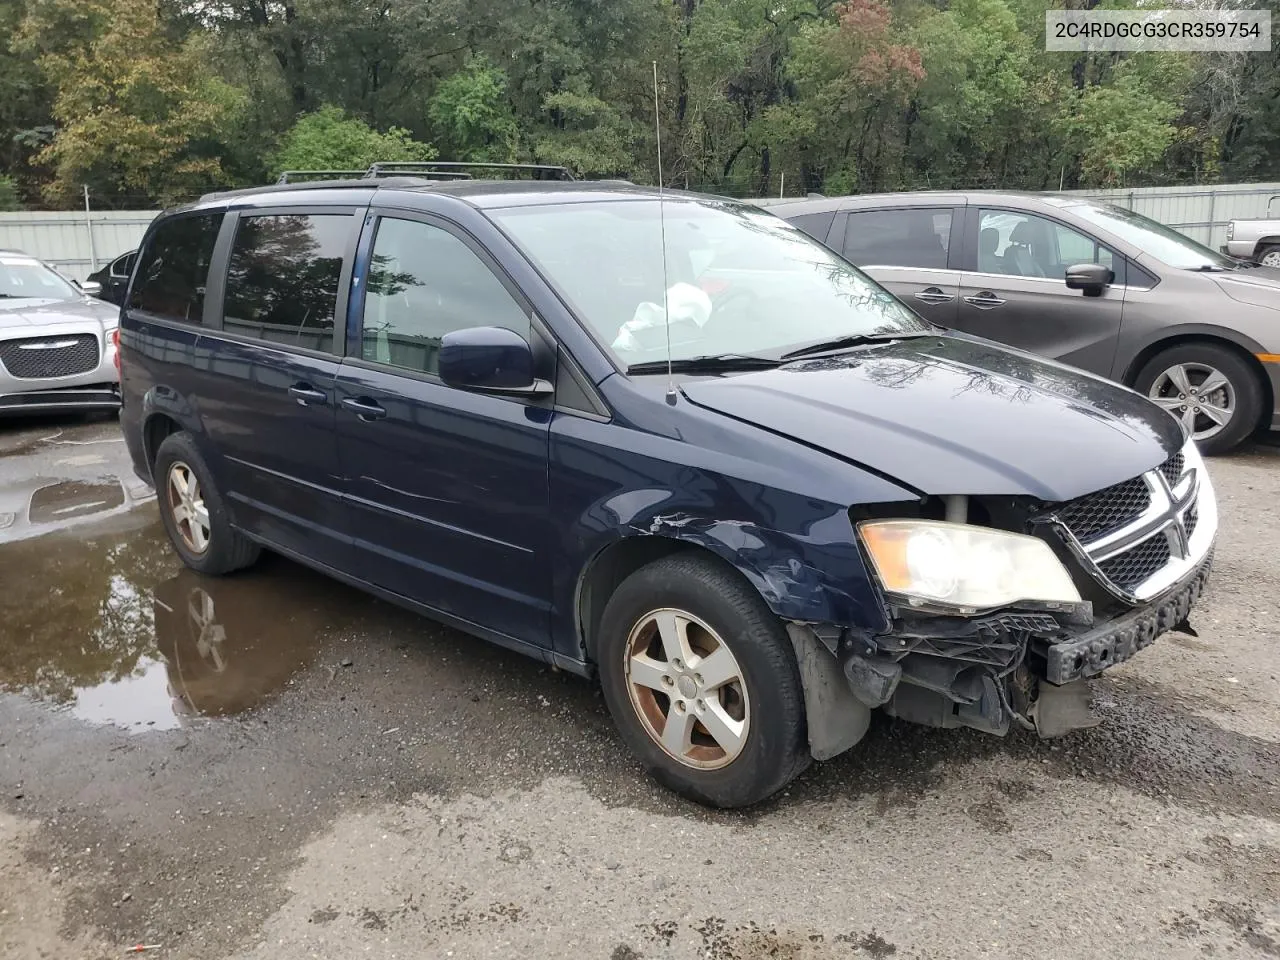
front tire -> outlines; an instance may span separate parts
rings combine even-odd
[[[167,436],[158,449],[153,470],[162,521],[173,545],[185,565],[203,574],[220,575],[251,565],[259,556],[260,548],[232,527],[225,504],[209,470],[191,436],[183,431]]]
[[[662,558],[631,574],[611,597],[601,621],[597,655],[604,696],[617,726],[630,749],[661,784],[686,797],[717,808],[747,807],[771,796],[798,775],[809,763],[802,687],[794,652],[784,629],[756,592],[720,561],[691,553]]]
[[[1259,424],[1263,402],[1263,388],[1258,376],[1245,359],[1229,348],[1212,343],[1200,342],[1181,344],[1161,351],[1142,368],[1134,382],[1134,388],[1182,421],[1203,454],[1214,455],[1229,452],[1250,435]]]

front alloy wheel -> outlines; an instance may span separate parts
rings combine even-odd
[[[1221,371],[1206,363],[1184,362],[1173,365],[1158,375],[1149,390],[1149,397],[1157,404],[1182,421],[1190,437],[1198,442],[1208,440],[1216,436],[1228,427],[1237,407],[1235,389],[1229,380]]]
[[[631,702],[647,733],[673,759],[695,769],[717,769],[732,763],[740,754],[750,729],[750,704],[741,668],[729,647],[707,624],[683,610],[661,609],[644,615],[632,630],[625,649],[625,669]]]
[[[595,653],[606,702],[624,740],[648,771],[664,785],[693,800],[716,807],[743,807],[770,797],[794,778],[810,761],[805,722],[804,695],[794,649],[785,628],[748,581],[723,561],[690,549],[652,562],[630,574],[613,592],[600,619]]]

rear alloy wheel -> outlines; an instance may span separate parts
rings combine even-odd
[[[805,723],[803,691],[792,645],[782,625],[753,588],[730,567],[715,558],[690,552],[657,560],[630,575],[611,596],[602,618],[595,652],[606,702],[626,743],[659,782],[686,797],[716,807],[743,807],[759,802],[785,786],[810,763]]]
[[[1224,453],[1235,447],[1257,426],[1261,412],[1262,392],[1257,376],[1244,360],[1230,349],[1212,344],[1189,343],[1165,350],[1152,359],[1139,374],[1135,386],[1159,406],[1181,421],[1188,434],[1205,454]]]
[[[180,460],[174,460],[169,468],[166,489],[175,526],[186,547],[195,554],[203,554],[208,548],[211,536],[209,516],[198,479],[187,464]]]
[[[183,431],[166,436],[157,452],[152,473],[156,483],[162,521],[171,542],[185,564],[200,573],[215,575],[227,573],[250,565],[259,557],[260,548],[234,528],[216,485],[192,437]]]

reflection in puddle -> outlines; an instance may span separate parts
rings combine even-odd
[[[138,731],[174,728],[196,716],[222,716],[246,710],[263,700],[313,659],[326,633],[369,606],[370,600],[291,563],[269,556],[252,570],[229,578],[206,578],[179,566],[156,521],[139,531],[96,538],[45,537],[0,548],[0,690],[17,692],[66,707],[76,718]]]
[[[0,487],[0,543],[15,541],[42,535],[65,528],[87,518],[102,519],[127,512],[145,501],[155,498],[152,489],[137,478],[105,477],[93,480],[58,480],[36,477]]]
[[[179,713],[157,709],[169,700],[168,678],[165,661],[143,657],[138,663],[131,674],[121,679],[89,687],[76,689],[74,702],[70,706],[70,713],[79,719],[98,724],[110,724],[132,730],[172,729],[180,725]]]

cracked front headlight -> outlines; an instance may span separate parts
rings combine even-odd
[[[858,529],[882,586],[888,592],[918,604],[938,604],[969,611],[1009,605],[1021,601],[1056,603],[1080,603],[1081,597],[1065,567],[1046,542],[1034,537],[966,524],[919,520],[885,520],[860,522]]]

